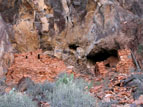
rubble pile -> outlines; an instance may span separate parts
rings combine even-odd
[[[127,74],[117,74],[117,72],[108,72],[108,74],[106,74],[106,78],[104,75],[104,77],[100,75],[96,76],[95,82],[95,86],[90,89],[91,93],[92,93],[100,100],[104,102],[108,102],[106,103],[112,102],[116,102],[116,104],[129,104],[133,103],[134,100],[132,94],[132,88],[128,88],[123,86],[121,82],[123,80],[129,77],[128,76]]]
[[[110,90],[109,90],[105,92],[107,94],[104,96],[108,96],[106,95],[110,96],[110,101],[113,100],[117,100],[119,104],[125,104],[126,103],[131,104],[134,100],[132,94],[132,89],[130,88],[123,87],[122,83],[120,82],[123,80],[129,77],[128,76],[127,74],[120,74],[118,75],[117,75],[110,79],[110,84],[109,82],[108,86]]]
[[[28,77],[32,79],[35,82],[43,82],[47,80],[49,81],[53,81],[56,77],[58,74],[63,72],[67,69],[63,61],[60,60],[56,58],[52,58],[46,55],[42,54],[42,51],[40,50],[36,50],[38,51],[32,52],[19,54],[15,54],[15,59],[14,63],[8,70],[8,72],[6,76],[6,80],[7,84],[12,83],[18,83],[19,80],[24,77]]]
[[[124,87],[121,81],[125,80],[126,79],[132,74],[130,69],[135,67],[132,60],[131,51],[127,49],[121,49],[123,50],[118,50],[118,61],[114,58],[112,56],[103,61],[99,62],[96,62],[96,66],[95,66],[97,70],[96,72],[99,72],[100,74],[101,75],[96,75],[95,80],[95,85],[91,90],[91,92],[95,94],[96,98],[97,97],[104,102],[116,102],[116,104],[132,104],[134,101],[134,99],[132,95],[133,88]],[[102,75],[101,74],[106,74],[106,76]],[[108,64],[108,67],[105,65]]]

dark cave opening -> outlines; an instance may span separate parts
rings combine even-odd
[[[114,57],[118,59],[118,51],[114,49],[110,50],[107,50],[103,49],[97,53],[92,52],[87,55],[87,61],[91,62],[92,64],[96,64],[96,62],[99,62],[107,60],[109,57]],[[107,66],[109,66],[108,64]]]
[[[79,46],[76,44],[69,44],[69,48],[73,50],[76,50]]]

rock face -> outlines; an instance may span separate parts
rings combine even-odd
[[[142,30],[143,26],[142,22],[143,12],[143,2],[140,0],[127,0],[129,1],[121,0],[61,0],[14,0],[10,2],[7,0],[0,0],[0,11],[7,22],[13,23],[13,28],[15,32],[15,35],[13,43],[16,49],[20,52],[32,51],[41,48],[49,54],[51,54],[57,57],[65,60],[69,62],[69,57],[74,63],[78,59],[86,59],[86,57],[97,53],[104,50],[118,49],[131,48],[138,60],[142,56],[135,52],[142,40]],[[142,60],[139,61],[140,65],[141,65]]]
[[[35,21],[31,20],[22,20],[16,25],[14,25],[15,35],[15,37],[16,47],[15,47],[18,51],[23,52],[29,51],[33,51],[39,48],[39,40],[37,34],[37,32],[36,31],[32,31],[33,29],[33,22]]]
[[[13,1],[7,0],[0,0],[0,13],[1,13],[3,17],[6,22],[12,23],[16,21],[15,18],[19,17],[17,16],[19,9],[19,5],[20,7],[21,0],[11,0]]]
[[[8,32],[7,26],[8,27],[4,21],[3,20],[0,14],[0,78],[7,72],[7,68],[9,67],[13,60],[13,57],[11,44],[9,40],[9,36],[7,32]]]

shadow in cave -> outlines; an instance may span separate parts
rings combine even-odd
[[[103,49],[97,53],[92,52],[87,55],[87,61],[91,62],[92,64],[96,64],[96,62],[100,62],[106,60],[110,57],[116,57],[118,60],[118,51],[114,49],[112,50],[107,50]]]
[[[79,46],[75,44],[69,44],[69,48],[73,50],[76,50]]]

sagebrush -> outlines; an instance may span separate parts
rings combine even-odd
[[[1,96],[0,97],[0,107],[37,107],[37,106],[36,102],[32,101],[32,99],[28,97],[28,96],[18,92],[10,92],[12,93],[7,93]]]
[[[52,107],[95,107],[95,99],[85,87],[88,87],[88,85],[84,80],[80,79],[74,79],[73,75],[69,76],[66,74],[65,74],[59,78],[56,82],[52,83],[45,82],[44,84],[37,84],[35,87],[27,89],[26,93],[33,97],[33,98],[38,100],[39,101],[43,101],[48,102],[51,106]]]

